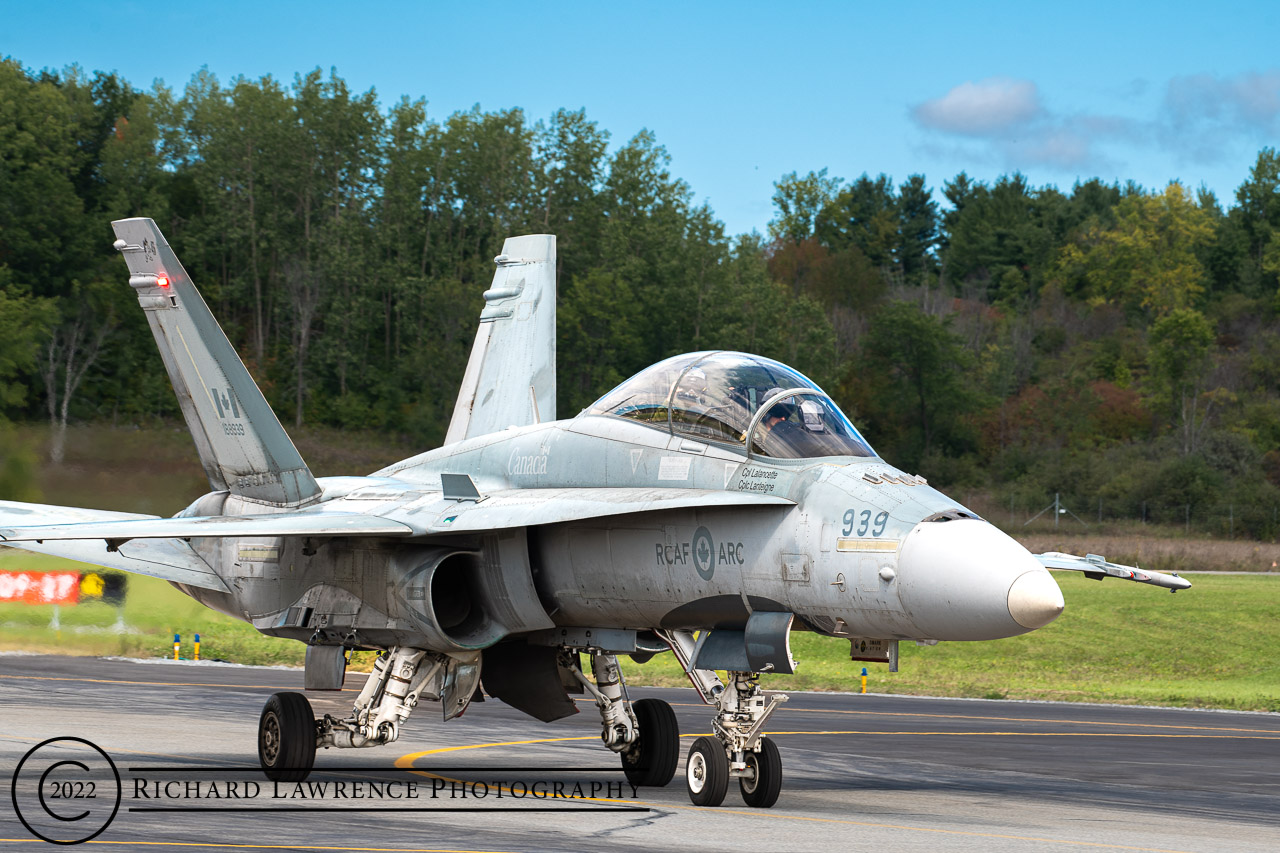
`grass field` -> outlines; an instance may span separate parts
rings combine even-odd
[[[31,451],[37,461],[36,486],[44,503],[170,516],[210,490],[196,453],[194,443],[184,424],[173,425],[132,428],[80,424],[68,428],[64,463],[56,467],[45,462],[48,426],[27,424],[14,428],[16,439]],[[289,431],[315,476],[364,475],[425,449],[396,442],[384,436],[316,427]]]
[[[867,665],[871,692],[973,697],[1093,701],[1280,711],[1280,576],[1195,575],[1193,589],[1174,595],[1152,587],[1109,580],[1101,583],[1058,572],[1068,609],[1054,624],[1026,636],[985,643],[943,643],[930,648],[903,644],[899,674],[890,674],[882,663]],[[52,607],[0,604],[0,649],[95,655],[169,656],[175,631],[183,636],[182,656],[190,658],[192,634],[202,634],[202,657],[257,664],[302,664],[303,645],[262,636],[247,625],[204,608],[162,581],[131,575],[124,613],[128,633],[112,633],[116,609],[99,603],[61,608],[61,631],[51,630]],[[796,631],[792,636],[793,651],[801,666],[795,676],[766,678],[766,688],[857,691],[862,664],[848,661],[848,642]],[[623,661],[633,684],[684,685],[686,680],[670,655],[661,655],[643,666]],[[0,569],[46,570],[76,568],[79,564],[0,548]]]
[[[1065,612],[1050,626],[1021,637],[982,643],[942,643],[928,648],[902,643],[899,673],[889,674],[884,664],[867,664],[870,691],[922,695],[1127,703],[1280,711],[1280,577],[1194,575],[1193,589],[1173,595],[1147,586],[1116,581],[1095,582],[1074,574],[1054,573],[1068,603]],[[770,678],[769,686],[778,688],[857,691],[862,664],[847,661],[848,643],[805,633],[792,633],[793,656],[801,662],[795,676]],[[652,684],[684,683],[681,670],[661,656],[644,667]]]
[[[98,602],[59,608],[60,630],[51,629],[54,607],[46,605],[0,604],[0,649],[87,655],[121,655],[139,657],[171,657],[174,633],[181,634],[183,642],[182,657],[191,657],[194,634],[202,634],[201,658],[257,664],[302,664],[304,647],[297,643],[265,637],[248,625],[203,607],[162,580],[130,574],[123,612],[124,632],[118,633],[113,629],[118,615],[115,607]],[[0,549],[0,570],[16,571],[93,570],[84,564],[10,549]]]

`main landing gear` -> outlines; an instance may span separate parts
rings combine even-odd
[[[260,716],[258,742],[258,752],[261,765],[268,778],[274,781],[294,782],[304,780],[313,766],[316,750],[316,723],[309,700],[299,692],[274,693],[268,700]]]
[[[690,747],[686,761],[686,781],[690,800],[698,806],[720,806],[723,802],[731,779],[737,779],[743,800],[749,807],[771,808],[779,797],[782,779],[781,758],[776,744],[764,734],[763,727],[776,708],[789,699],[786,694],[765,692],[758,686],[759,672],[729,671],[727,688],[711,671],[691,669],[694,640],[688,632],[670,631],[663,634],[705,702],[718,708],[712,723],[714,735],[698,737]]]
[[[454,656],[399,646],[379,656],[350,716],[340,720],[328,715],[316,720],[307,697],[297,693],[276,693],[268,699],[260,719],[258,740],[260,765],[268,778],[274,781],[296,782],[304,780],[312,769],[317,747],[353,748],[378,746],[396,741],[401,726],[422,698],[441,702],[445,721],[462,713],[474,694],[480,677],[480,654]],[[669,703],[655,698],[631,702],[615,655],[589,649],[595,680],[588,679],[578,666],[578,655],[566,652],[560,662],[595,699],[601,715],[603,744],[619,755],[624,773],[632,785],[662,787],[673,779],[679,762],[678,721]]]
[[[422,697],[441,702],[445,720],[463,713],[475,691],[481,674],[479,653],[455,656],[398,646],[378,657],[365,685],[355,701],[352,715],[340,720],[328,715],[315,720],[309,701],[300,693],[275,693],[268,699],[260,718],[258,740],[260,765],[269,780],[295,782],[304,780],[312,768],[317,747],[355,748],[385,745],[398,739],[399,729]]]
[[[578,665],[576,654],[568,654],[561,658],[562,666],[572,674],[595,699],[602,719],[602,740],[608,748],[619,754],[625,776],[633,786],[664,787],[674,777],[679,761],[678,725],[675,714],[669,703],[648,697],[631,703],[616,656],[602,652],[590,652],[595,683],[584,675]]]

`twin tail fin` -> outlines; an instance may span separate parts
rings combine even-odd
[[[122,253],[130,272],[130,282],[147,317],[211,486],[256,502],[283,507],[297,507],[314,501],[321,494],[318,484],[152,218],[133,218],[114,221],[115,248]]]

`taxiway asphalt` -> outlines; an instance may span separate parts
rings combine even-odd
[[[310,781],[331,783],[324,795],[274,797],[266,784],[255,799],[195,797],[139,797],[139,781],[213,781],[264,782],[256,767],[256,726],[261,707],[271,692],[301,689],[301,671],[185,663],[0,655],[0,775],[7,787],[25,753],[47,738],[76,737],[92,741],[114,760],[123,778],[121,806],[112,823],[86,847],[112,850],[307,851],[733,851],[1031,851],[1080,849],[1146,851],[1274,851],[1280,848],[1280,716],[1134,707],[913,698],[876,695],[793,694],[770,725],[785,764],[782,796],[772,810],[746,808],[733,782],[723,807],[692,807],[680,771],[668,787],[615,796],[623,779],[616,757],[598,743],[598,715],[588,702],[570,719],[543,725],[494,700],[472,705],[461,719],[443,724],[436,705],[421,704],[394,745],[380,749],[320,751]],[[710,713],[691,690],[638,688],[631,697],[656,696],[672,702],[680,721],[683,754],[694,736],[709,732]],[[0,800],[0,849],[53,849],[23,828],[8,789]],[[345,714],[364,676],[352,673],[343,693],[309,694],[317,713]],[[334,797],[337,781],[382,783],[401,796]],[[552,793],[556,784],[601,795],[592,801],[537,796],[534,789]],[[18,807],[31,809],[30,761],[18,787]],[[417,782],[417,799],[405,799],[408,780]]]

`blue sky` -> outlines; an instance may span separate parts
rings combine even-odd
[[[772,214],[773,182],[786,172],[822,169],[846,179],[885,172],[898,181],[920,171],[935,189],[962,170],[983,181],[1019,169],[1034,183],[1070,187],[1078,178],[1131,179],[1155,189],[1176,178],[1193,188],[1205,184],[1227,203],[1263,146],[1280,145],[1280,3],[900,3],[377,3],[254,3],[0,2],[0,52],[36,69],[77,63],[89,70],[114,70],[142,89],[158,78],[179,89],[204,65],[224,80],[269,74],[290,82],[296,72],[332,67],[357,90],[376,89],[385,107],[405,94],[425,98],[435,119],[478,103],[484,110],[521,106],[531,119],[545,119],[555,108],[582,108],[620,143],[644,127],[653,130],[672,156],[672,167],[734,232],[764,229]]]

